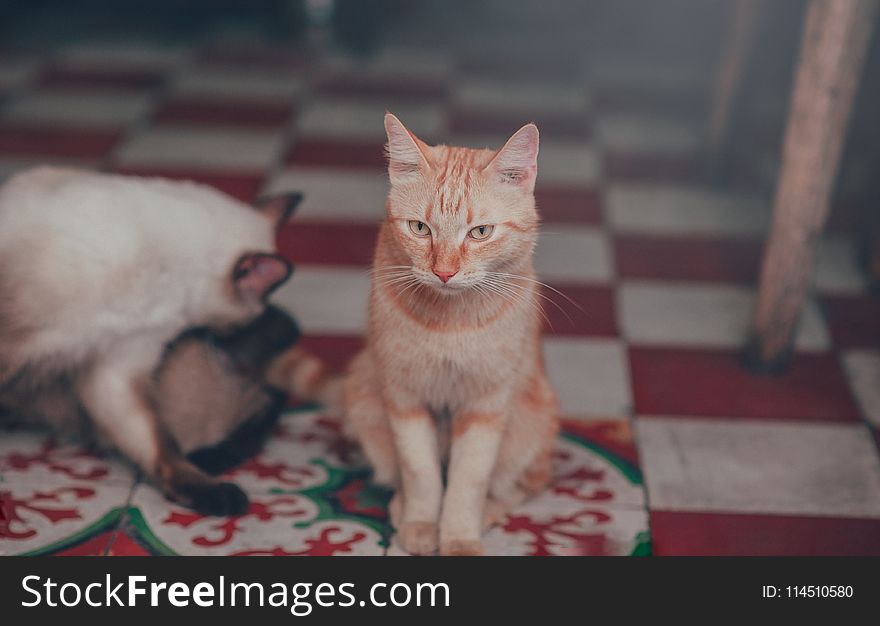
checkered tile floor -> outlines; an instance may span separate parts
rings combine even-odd
[[[0,56],[0,177],[34,163],[57,162],[122,172],[198,179],[247,201],[261,193],[297,188],[307,195],[301,210],[280,235],[280,248],[296,263],[297,273],[276,298],[298,317],[307,335],[304,343],[340,368],[361,343],[368,286],[367,268],[387,186],[382,167],[382,112],[389,108],[424,139],[494,147],[525,121],[535,120],[543,132],[537,198],[545,223],[536,258],[540,275],[576,303],[547,307],[546,359],[566,419],[552,487],[487,535],[486,546],[494,554],[880,554],[880,470],[874,428],[880,426],[880,300],[867,294],[844,231],[831,231],[821,246],[815,292],[804,313],[791,370],[777,377],[755,377],[740,368],[737,351],[744,341],[769,212],[766,202],[747,190],[721,192],[700,186],[695,175],[700,122],[700,97],[709,87],[705,74],[663,84],[641,68],[559,68],[560,72],[462,54],[391,48],[364,62],[335,55],[308,56],[265,45],[213,44],[199,47],[77,46],[42,55],[11,52]],[[0,440],[0,552],[7,554],[398,554],[384,511],[389,494],[369,486],[359,453],[340,445],[336,424],[315,410],[292,410],[265,451],[230,476],[250,492],[254,505],[239,519],[204,518],[169,504],[117,459],[101,459],[34,434],[4,434]]]

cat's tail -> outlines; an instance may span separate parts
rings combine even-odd
[[[270,385],[294,395],[301,400],[320,403],[329,413],[339,416],[342,411],[342,399],[343,377],[333,373],[321,359],[299,347],[293,347],[284,352],[271,363],[266,373],[266,380]]]

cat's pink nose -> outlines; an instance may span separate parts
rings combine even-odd
[[[444,284],[448,282],[457,272],[448,272],[433,270],[433,272]]]

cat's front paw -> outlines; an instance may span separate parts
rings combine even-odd
[[[437,524],[430,522],[403,522],[397,529],[397,538],[398,542],[403,549],[411,554],[418,555],[428,555],[436,552],[438,543],[438,529]]]
[[[441,542],[440,547],[440,554],[443,556],[481,556],[485,553],[480,539],[449,539]]]

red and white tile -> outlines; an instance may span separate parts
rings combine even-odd
[[[486,55],[497,43],[462,31],[451,49],[390,45],[364,61],[337,53],[309,56],[287,47],[240,37],[184,47],[132,43],[69,46],[44,54],[9,54],[0,59],[0,176],[43,162],[198,180],[248,202],[258,195],[295,190],[306,193],[296,217],[279,232],[279,248],[296,266],[294,277],[273,298],[295,314],[305,332],[302,343],[340,371],[363,344],[371,257],[389,183],[384,171],[382,114],[389,108],[425,140],[497,148],[523,123],[537,121],[542,135],[536,196],[543,223],[535,260],[540,279],[548,283],[544,345],[547,368],[567,420],[557,448],[553,483],[548,491],[517,510],[486,536],[487,552],[498,554],[880,554],[880,471],[876,444],[880,442],[880,299],[868,292],[845,229],[833,228],[818,249],[813,295],[802,320],[790,369],[778,375],[757,375],[743,367],[742,356],[770,213],[770,203],[747,186],[721,191],[697,185],[699,132],[712,82],[711,65],[698,60],[683,67],[651,67],[622,59],[574,58],[548,68],[538,40],[525,43],[529,55]],[[371,487],[362,460],[340,440],[337,424],[317,413],[292,412],[260,456],[230,474],[254,499],[250,511],[237,518],[205,518],[168,503],[149,484],[136,484],[129,466],[63,445],[48,447],[46,436],[17,433],[0,437],[0,488],[6,520],[0,522],[0,550],[7,554],[398,554],[384,512],[389,493]]]

